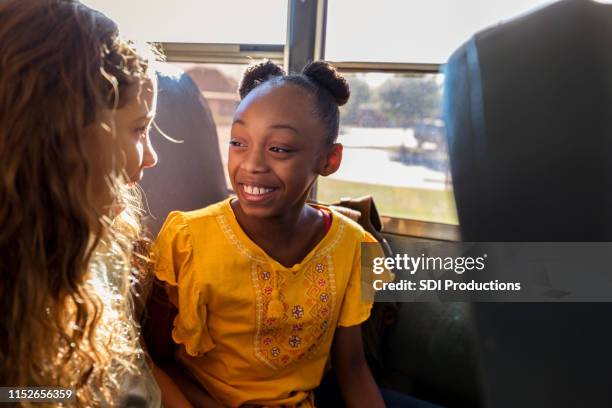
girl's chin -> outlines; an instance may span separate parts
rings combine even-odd
[[[126,184],[127,184],[128,187],[133,187],[139,182],[140,182],[143,176],[144,171],[142,169],[130,177],[129,178]]]
[[[137,183],[141,181],[142,177],[142,172],[139,176],[139,177],[134,178],[129,181],[128,185],[131,187],[135,186]]]

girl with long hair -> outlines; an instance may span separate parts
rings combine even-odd
[[[113,406],[121,399],[125,382],[144,367],[138,329],[133,320],[133,288],[138,280],[132,260],[134,243],[139,237],[139,199],[132,185],[140,179],[143,169],[154,165],[157,160],[148,135],[155,111],[156,87],[149,59],[137,51],[133,44],[121,38],[114,21],[76,1],[64,0],[2,0],[0,7],[0,340],[0,385],[15,387],[61,387],[75,390],[78,406]]]

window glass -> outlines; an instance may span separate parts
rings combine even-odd
[[[216,1],[208,0],[175,0],[171,2],[165,1],[135,0],[84,0],[83,3],[106,14],[117,22],[126,36],[144,41],[162,42],[264,44],[285,44],[288,1],[274,0],[261,0],[253,1],[231,0]]]
[[[457,224],[443,123],[440,119],[440,110],[443,76],[439,74],[417,75],[405,75],[382,73],[344,74],[351,86],[351,99],[341,110],[341,126],[339,140],[344,146],[343,162],[339,171],[331,176],[318,178],[317,200],[326,203],[331,203],[343,197],[356,197],[368,194],[374,195],[379,211],[384,215],[444,223]],[[192,77],[210,107],[217,128],[220,150],[228,188],[232,188],[227,173],[227,158],[233,114],[239,102],[237,88],[246,65],[194,63],[173,63]]]
[[[325,59],[333,61],[399,62],[414,63],[444,63],[452,52],[477,31],[513,17],[532,9],[553,2],[549,0],[510,0],[502,1],[480,0],[428,0],[424,1],[370,0],[333,0],[328,2],[328,15],[326,36]]]
[[[453,196],[444,126],[440,113],[443,79],[442,74],[410,75],[367,73],[367,74],[345,74],[351,88],[351,98],[347,105],[341,107],[341,126],[339,140],[344,146],[342,165],[337,173],[327,177],[319,177],[317,199],[322,202],[331,203],[343,197],[357,197],[371,193],[381,214],[397,217],[452,224],[458,224]]]

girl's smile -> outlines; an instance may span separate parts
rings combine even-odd
[[[278,192],[278,188],[274,187],[267,186],[256,183],[246,182],[248,183],[238,183],[239,187],[239,191],[242,198],[250,202],[255,202],[260,203],[265,201],[271,198],[274,192]]]

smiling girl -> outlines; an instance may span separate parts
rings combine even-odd
[[[236,197],[197,211],[170,213],[156,243],[156,276],[165,283],[170,298],[178,309],[171,337],[179,344],[178,360],[207,392],[198,396],[188,393],[194,405],[204,405],[212,401],[227,406],[314,406],[313,390],[320,384],[330,352],[343,397],[348,406],[383,407],[383,401],[364,359],[359,325],[369,317],[371,303],[361,299],[361,242],[377,242],[358,225],[330,208],[305,203],[317,176],[329,176],[339,168],[342,156],[342,146],[336,142],[339,126],[339,107],[349,99],[348,83],[326,62],[311,62],[300,75],[286,75],[272,62],[264,62],[247,69],[240,86],[241,101],[232,125],[228,167],[231,181]]]

